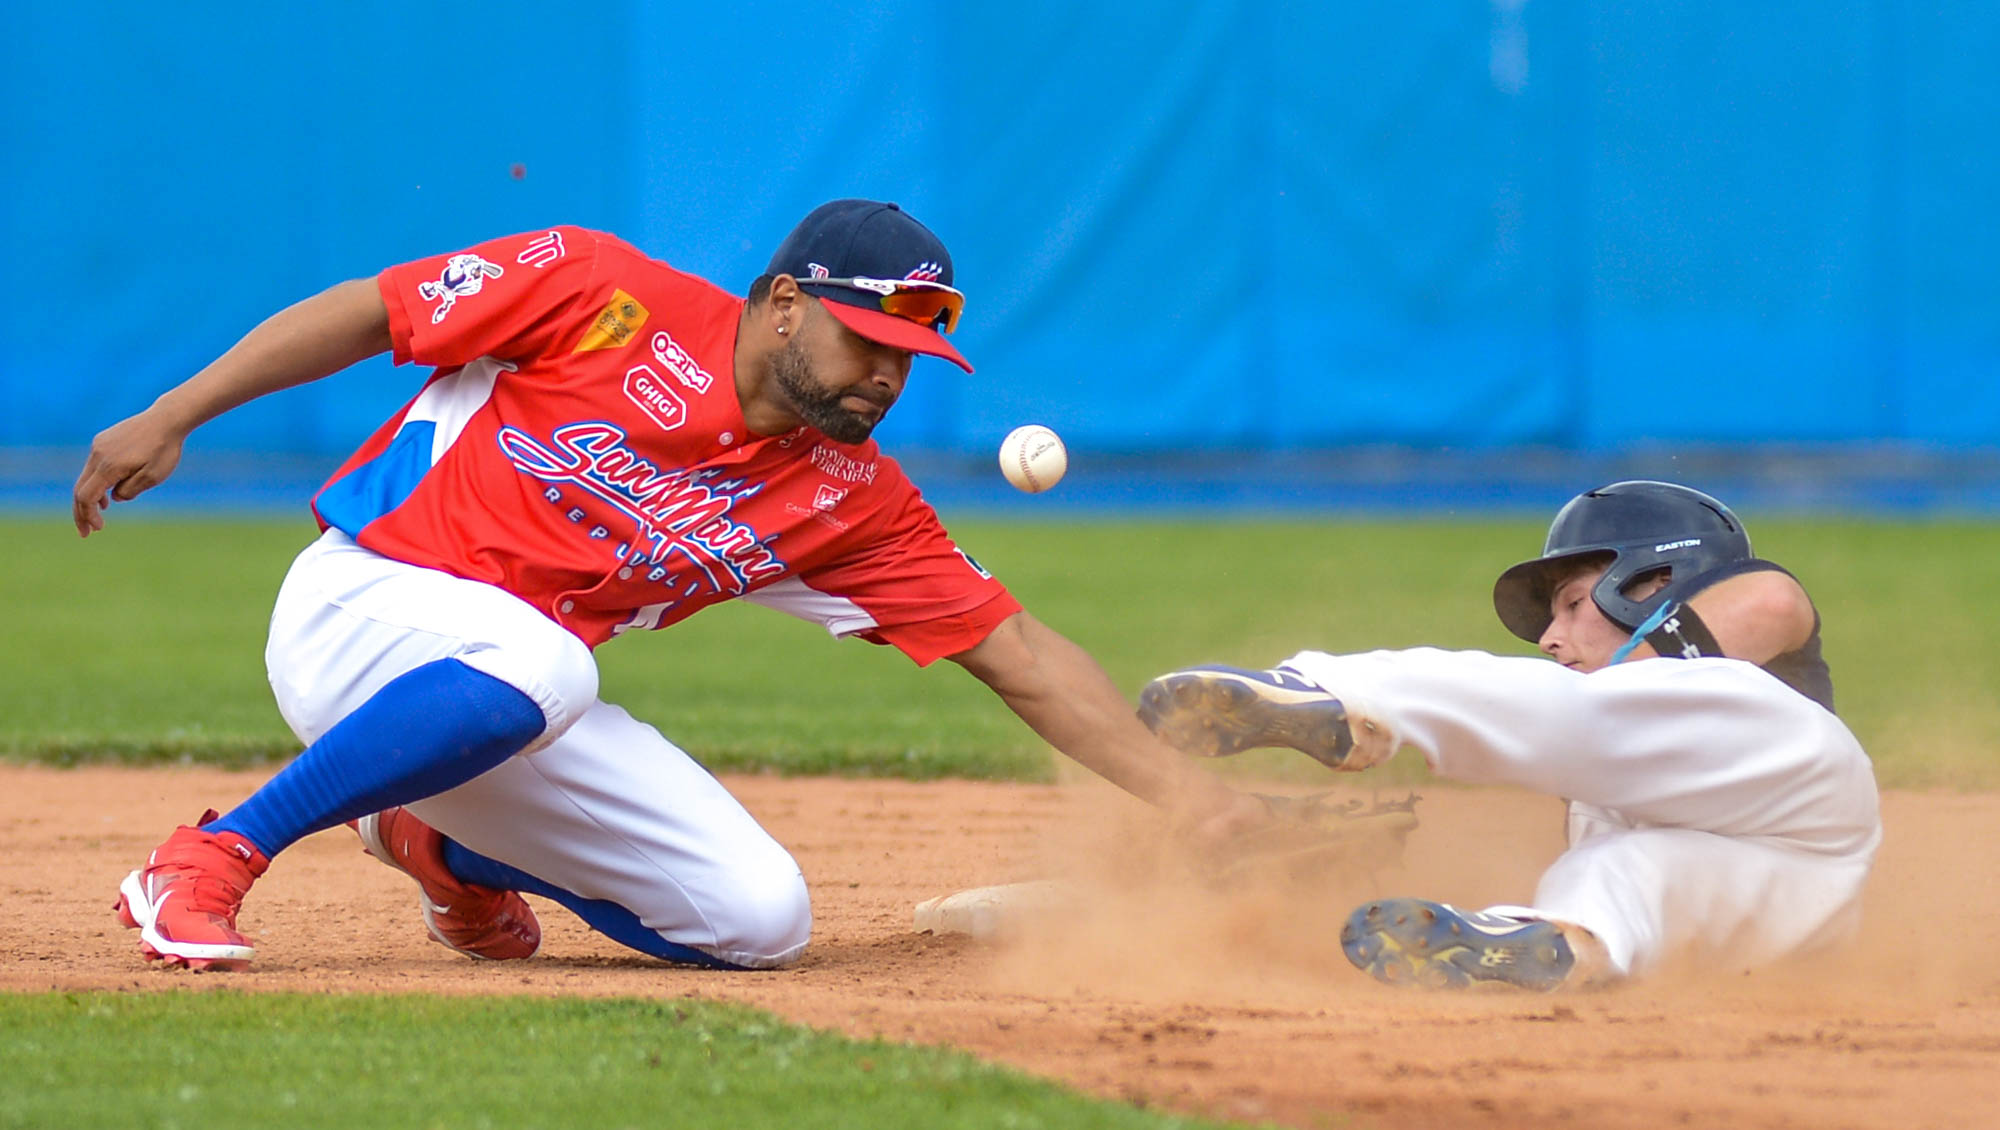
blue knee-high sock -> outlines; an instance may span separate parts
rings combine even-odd
[[[210,831],[235,831],[271,857],[306,835],[382,809],[431,796],[465,782],[502,763],[541,734],[547,722],[539,706],[521,690],[452,658],[424,664],[394,679],[309,746],[293,762],[239,806],[205,828]]]
[[[534,894],[554,900],[585,921],[592,928],[623,945],[649,955],[671,961],[733,971],[744,968],[701,951],[666,940],[645,925],[636,913],[613,901],[587,899],[509,865],[480,854],[446,837],[442,848],[447,867],[460,881],[496,888]]]

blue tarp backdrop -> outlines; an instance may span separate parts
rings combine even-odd
[[[1367,443],[1478,450],[1524,444],[1603,452],[1637,443],[1782,444],[1888,440],[1954,448],[2000,445],[2000,116],[2000,7],[1868,0],[1354,3],[916,3],[737,5],[390,2],[64,6],[10,1],[0,123],[0,445],[70,447],[194,371],[268,313],[337,281],[499,234],[568,221],[605,229],[740,292],[799,214],[835,195],[894,197],[946,238],[970,301],[960,340],[978,375],[926,361],[882,435],[893,451],[987,452],[1014,423],[1046,421],[1081,449],[1130,454],[1198,448],[1297,451]],[[203,433],[208,447],[331,456],[351,448],[422,380],[385,362],[239,410]]]

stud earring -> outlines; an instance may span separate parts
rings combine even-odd
[[[776,332],[781,335],[785,334],[787,331],[787,327],[781,325],[776,328]]]

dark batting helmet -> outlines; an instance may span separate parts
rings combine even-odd
[[[1572,571],[1578,562],[1598,556],[1609,558],[1610,566],[1592,590],[1593,601],[1611,621],[1632,632],[1670,595],[1663,590],[1642,601],[1627,600],[1622,591],[1641,575],[1670,566],[1677,582],[1752,556],[1750,540],[1737,517],[1717,499],[1686,486],[1654,481],[1623,481],[1583,493],[1562,507],[1551,525],[1541,556],[1506,569],[1494,586],[1494,605],[1505,627],[1524,640],[1537,643],[1552,621],[1550,602],[1558,578]]]

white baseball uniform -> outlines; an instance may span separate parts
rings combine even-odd
[[[1569,799],[1569,849],[1543,874],[1531,906],[1493,906],[1492,913],[1576,923],[1600,937],[1618,974],[1641,974],[1683,950],[1737,966],[1761,963],[1841,938],[1858,922],[1860,895],[1881,835],[1876,785],[1867,755],[1841,719],[1752,663],[1724,658],[1638,660],[1583,674],[1543,659],[1421,648],[1342,655],[1304,651],[1281,665],[1340,697],[1351,711],[1386,725],[1443,777],[1473,783],[1514,785]]]
[[[497,588],[380,556],[334,529],[305,550],[293,564],[275,604],[266,656],[269,677],[281,713],[301,740],[310,744],[396,676],[436,659],[454,658],[525,690],[555,722],[552,742],[509,759],[469,782],[408,805],[422,820],[472,850],[509,864],[585,898],[615,901],[666,939],[748,968],[785,964],[805,949],[811,924],[807,889],[796,862],[708,772],[660,732],[596,697],[597,671],[587,646],[521,599]]]

